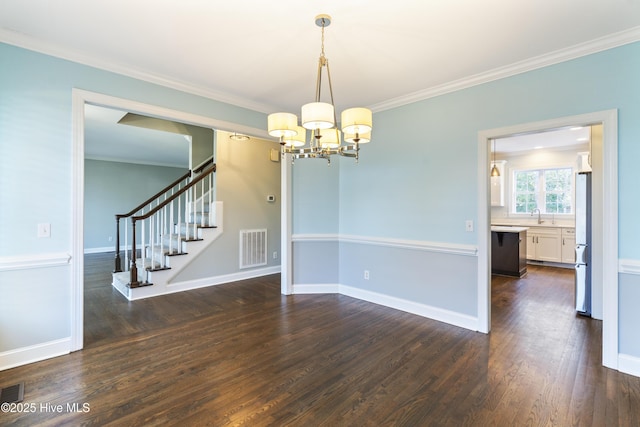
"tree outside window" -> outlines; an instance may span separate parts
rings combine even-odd
[[[572,200],[572,180],[573,172],[571,167],[566,168],[554,168],[530,170],[522,170],[514,172],[514,180],[515,184],[513,206],[512,212],[516,213],[530,213],[537,209],[544,214],[571,214],[573,210],[571,202]]]

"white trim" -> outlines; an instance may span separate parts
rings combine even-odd
[[[368,106],[375,112],[386,110],[486,83],[592,54],[640,40],[640,26],[639,26],[570,47],[552,52],[492,70],[398,97]],[[56,45],[5,29],[0,29],[0,41],[8,44],[119,74],[184,92],[193,94],[266,114],[273,111],[273,106],[267,105],[226,93],[195,85],[189,82],[179,81],[174,78],[132,68],[123,64],[116,64],[97,57],[84,54]]]
[[[387,307],[403,311],[456,326],[471,330],[476,331],[478,325],[477,318],[440,308],[418,303],[412,301],[370,291],[348,286],[340,286],[340,294],[356,298]]]
[[[61,339],[47,342],[31,346],[16,349],[0,353],[0,371],[32,363],[51,358],[68,354],[70,351],[71,339],[68,337]]]
[[[640,275],[640,260],[620,259],[619,261],[619,265],[618,269],[619,273],[625,274]]]
[[[130,301],[145,299],[160,296],[191,290],[230,283],[268,275],[277,274],[281,272],[280,266],[269,267],[244,271],[211,277],[186,281],[172,283],[166,284],[160,293],[154,293],[159,288],[149,287],[144,287],[132,289],[128,287],[120,281],[114,279],[111,285]]]
[[[0,257],[0,271],[21,270],[27,269],[56,267],[68,265],[71,259],[71,255],[67,253],[64,252],[60,253],[49,253],[33,255],[10,256],[6,257]]]
[[[198,126],[219,129],[233,129],[239,132],[260,137],[268,135],[265,130],[175,110],[131,100],[74,88],[72,88],[72,163],[73,167],[72,190],[72,223],[71,232],[72,250],[71,254],[72,259],[71,286],[71,351],[81,350],[83,346],[83,299],[84,295],[83,282],[84,266],[83,262],[84,244],[83,239],[84,231],[84,103],[120,109],[139,114],[148,115]]]
[[[327,242],[354,243],[414,250],[418,250],[459,255],[472,256],[477,256],[477,247],[473,245],[469,245],[440,242],[434,242],[413,240],[364,236],[333,234],[296,234],[291,237],[294,242]]]
[[[235,282],[268,275],[277,274],[281,272],[280,266],[270,266],[272,267],[267,267],[249,270],[228,274],[187,281],[166,284],[166,292],[162,295],[213,286]]]
[[[603,256],[602,260],[603,276],[603,366],[618,370],[618,218],[618,156],[617,152],[618,138],[617,132],[618,120],[617,110],[607,110],[586,114],[559,118],[538,122],[521,124],[502,128],[480,131],[478,135],[478,258],[478,321],[487,333],[490,328],[491,313],[490,294],[490,262],[489,237],[490,229],[489,192],[489,154],[491,139],[569,126],[582,125],[603,124],[604,139],[603,148],[603,216],[598,224],[603,233]]]
[[[400,248],[403,249],[418,250],[459,255],[473,256],[477,256],[477,247],[473,245],[469,245],[440,242],[436,242],[391,238],[369,237],[349,235],[340,235],[339,240],[341,242],[357,243],[371,245]]]
[[[525,60],[492,70],[426,89],[388,100],[369,106],[375,112],[387,110],[453,92],[516,75],[596,53],[609,49],[636,42],[640,40],[640,25],[633,28],[605,36],[601,38]]]
[[[619,354],[618,361],[618,367],[619,371],[627,374],[637,376],[635,377],[640,377],[640,358],[633,356],[625,354]]]
[[[340,234],[332,234],[326,233],[328,234],[296,234],[292,235],[292,240],[295,242],[307,241],[311,242],[334,241],[340,241]]]
[[[295,284],[293,287],[293,294],[299,295],[302,294],[336,294],[340,293],[341,286],[338,284]]]
[[[293,268],[292,245],[292,164],[290,160],[290,155],[281,155],[281,259],[281,293],[284,295],[289,295],[293,293]]]
[[[303,294],[339,294],[402,311],[467,329],[477,331],[477,318],[447,310],[383,294],[349,286],[337,284],[296,284],[294,287],[294,294],[298,295]]]

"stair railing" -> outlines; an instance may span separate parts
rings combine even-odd
[[[122,272],[122,262],[120,254],[120,220],[124,219],[128,222],[128,219],[137,213],[143,213],[145,209],[150,209],[159,204],[166,196],[169,193],[173,194],[174,190],[178,190],[188,184],[189,179],[192,175],[192,171],[189,171],[167,186],[137,206],[129,212],[125,214],[115,214],[116,226],[115,261],[114,272]],[[128,248],[128,224],[124,228],[124,232],[125,248]],[[125,249],[125,266],[128,265],[128,251]]]
[[[183,241],[198,240],[198,228],[212,227],[214,218],[211,206],[213,202],[213,180],[216,169],[216,163],[210,162],[205,169],[200,169],[200,173],[191,179],[189,183],[164,195],[164,199],[146,211],[130,217],[131,223],[132,240],[130,260],[129,264],[130,280],[129,287],[134,288],[149,285],[148,272],[169,268],[167,262],[167,256],[183,254]],[[139,278],[137,260],[138,245],[136,241],[136,229],[140,222],[141,248],[141,256],[146,275],[141,283]]]

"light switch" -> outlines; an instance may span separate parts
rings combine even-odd
[[[51,237],[51,228],[50,223],[39,223],[37,227],[37,237],[40,238],[47,238]]]
[[[465,227],[467,232],[472,232],[473,230],[473,220],[466,220]]]

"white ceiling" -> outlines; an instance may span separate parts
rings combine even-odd
[[[46,53],[267,113],[283,110],[299,114],[300,106],[314,98],[321,29],[314,24],[316,15],[323,13],[333,16],[325,35],[325,52],[331,67],[337,111],[353,106],[367,106],[377,111],[630,42],[640,40],[640,0],[396,0],[392,2],[357,0],[280,0],[273,2],[250,0],[137,0],[15,0],[0,1],[0,41]],[[114,124],[123,112],[87,109],[86,152],[88,157],[156,164],[187,165],[184,136]],[[499,142],[498,151],[516,150],[537,142],[518,140],[517,144]]]
[[[496,153],[501,154],[509,153],[514,154],[520,152],[528,152],[534,150],[562,150],[571,149],[577,151],[589,151],[590,145],[591,129],[588,125],[583,127],[576,127],[559,129],[555,129],[547,131],[496,139],[491,151],[495,148]]]
[[[252,0],[137,0],[14,0],[0,1],[0,40],[6,42],[252,108],[268,113],[281,110],[298,113],[300,105],[313,100],[320,43],[320,30],[314,22],[317,13],[331,14],[333,21],[326,31],[325,51],[331,65],[335,99],[338,110],[353,106],[368,106],[376,110],[422,98],[464,85],[485,81],[594,51],[640,39],[640,0],[411,0],[380,1],[352,0],[280,0],[271,2]]]
[[[189,168],[189,141],[185,135],[142,127],[119,124],[118,121],[127,113],[120,110],[89,105],[85,105],[85,158],[97,160],[116,161],[131,163],[185,168]]]

